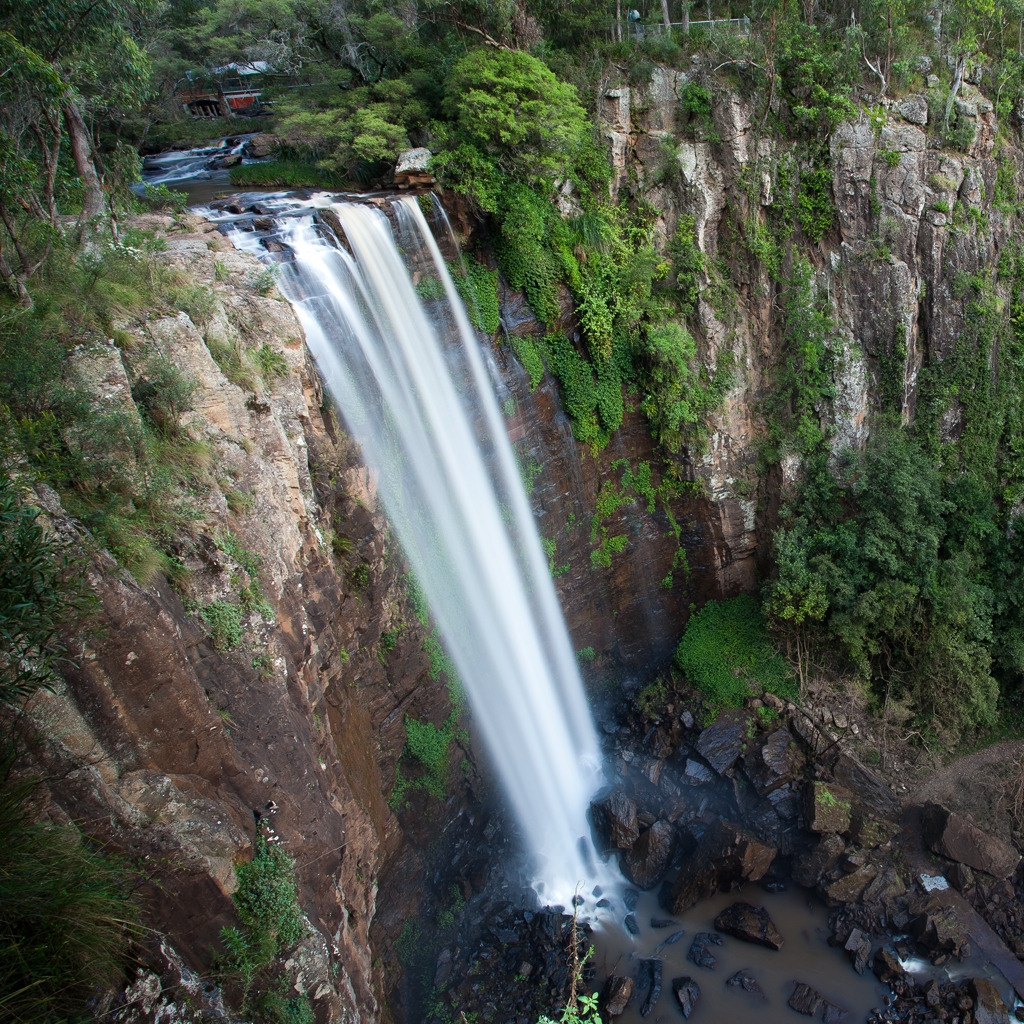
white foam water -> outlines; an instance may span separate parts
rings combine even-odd
[[[594,883],[613,884],[591,849],[585,809],[601,782],[599,745],[576,662],[517,465],[481,349],[433,235],[416,200],[404,196],[389,203],[393,221],[375,205],[312,200],[309,205],[330,206],[328,220],[344,245],[315,223],[313,213],[280,221],[279,233],[296,257],[281,265],[281,288],[295,307],[323,380],[377,480],[377,488],[461,679],[472,713],[530,847],[538,892],[546,903],[568,906],[577,892],[589,897]],[[413,279],[431,281],[436,299],[424,302]],[[240,234],[234,233],[236,245],[253,248]]]

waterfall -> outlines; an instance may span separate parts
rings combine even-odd
[[[577,890],[585,896],[604,868],[592,855],[585,809],[600,781],[600,749],[579,672],[517,465],[481,349],[435,239],[416,200],[406,197],[390,201],[391,218],[375,204],[333,202],[320,211],[291,209],[277,231],[295,257],[281,264],[280,287],[295,307],[323,380],[377,479],[379,493],[461,679],[471,710],[533,855],[536,887],[543,900],[568,906]],[[254,250],[254,243],[233,232],[236,245]]]

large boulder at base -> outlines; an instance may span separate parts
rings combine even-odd
[[[797,1012],[807,1016],[817,1016],[825,1001],[822,995],[816,990],[804,982],[797,982],[793,991],[788,1000],[788,1005]]]
[[[841,877],[826,888],[825,893],[826,902],[831,906],[854,903],[859,899],[861,895],[876,876],[878,871],[877,867],[871,864],[865,864],[853,872]]]
[[[688,976],[673,979],[672,988],[684,1018],[689,1019],[699,1001],[701,992],[698,983]]]
[[[1008,1019],[1007,1008],[996,987],[990,980],[976,978],[971,980],[969,984],[974,998],[973,1018],[976,1024],[1004,1024]]]
[[[809,782],[806,792],[805,811],[809,829],[819,833],[844,833],[849,829],[852,811],[852,793],[838,784],[820,781]]]
[[[848,937],[843,949],[849,954],[855,971],[860,975],[864,974],[869,961],[872,947],[871,939],[858,928],[854,928]]]
[[[645,1018],[651,1013],[661,995],[663,963],[660,959],[648,959],[641,962],[641,967],[649,983],[647,995],[640,1009],[640,1015]]]
[[[986,833],[960,815],[937,803],[929,803],[925,806],[922,821],[923,837],[928,846],[939,855],[989,874],[999,879],[1010,878],[1020,862],[1022,856],[1012,846]]]
[[[701,732],[696,743],[696,748],[700,755],[722,776],[732,768],[743,752],[747,742],[749,716],[746,712],[735,710],[728,710],[719,715],[715,722]]]
[[[257,159],[269,157],[279,149],[281,145],[280,139],[272,133],[261,132],[256,134],[246,142],[244,149],[247,156]]]
[[[600,1006],[609,1017],[619,1016],[624,1012],[633,994],[634,983],[632,977],[613,976],[608,978],[602,989],[600,999]]]
[[[911,903],[909,910],[911,915],[909,927],[910,932],[921,946],[933,952],[958,952],[969,939],[954,908],[943,903],[937,894],[925,894]]]
[[[895,982],[902,980],[905,976],[905,972],[899,960],[893,952],[883,946],[877,949],[873,960],[872,967],[873,972],[882,983],[891,985]]]
[[[838,835],[822,835],[815,847],[795,860],[791,876],[796,883],[806,888],[815,888],[821,879],[832,871],[845,850],[845,843]]]
[[[761,745],[755,745],[744,753],[742,761],[744,772],[760,796],[765,796],[797,778],[807,759],[788,730],[782,727],[771,732]]]
[[[660,896],[663,907],[673,915],[683,914],[701,900],[720,891],[730,889],[745,881],[757,881],[766,874],[775,858],[777,850],[760,842],[757,838],[739,827],[718,820],[702,836],[692,857],[687,860],[675,881],[665,885]]]
[[[637,809],[633,800],[621,790],[615,789],[599,795],[591,804],[591,809],[594,826],[601,838],[609,847],[626,850],[631,849],[639,837],[639,826],[637,818]]]
[[[434,179],[429,169],[431,155],[430,150],[424,147],[420,147],[404,151],[400,154],[394,172],[394,184],[402,189],[414,185],[427,185],[433,183]]]
[[[765,908],[743,902],[736,902],[721,912],[715,919],[714,924],[716,929],[736,938],[776,950],[781,950],[784,940]]]
[[[674,844],[674,828],[668,821],[657,821],[641,835],[631,850],[624,853],[621,859],[621,869],[626,878],[641,889],[650,889],[660,882],[671,860]]]

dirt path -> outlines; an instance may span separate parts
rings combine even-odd
[[[1024,740],[1013,740],[983,749],[954,762],[925,779],[905,800],[903,820],[903,846],[907,861],[917,878],[923,873],[933,874],[935,870],[922,839],[921,816],[924,804],[929,801],[941,802],[962,813],[968,807],[973,809],[973,817],[982,825],[980,817],[992,827],[996,808],[1005,807],[1005,782],[1008,768],[1024,755]],[[973,947],[1001,972],[1020,997],[1024,1000],[1024,966],[974,908],[953,888],[935,893],[943,905],[952,907],[965,928]]]

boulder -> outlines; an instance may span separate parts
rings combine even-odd
[[[649,985],[647,995],[640,1009],[640,1015],[645,1018],[651,1013],[661,994],[663,964],[660,959],[648,959],[641,961],[641,969],[649,981]]]
[[[859,975],[863,975],[870,959],[872,945],[869,937],[864,934],[860,929],[856,928],[851,931],[843,949],[849,954],[855,971]]]
[[[401,152],[396,163],[394,175],[396,183],[401,179],[407,179],[414,176],[432,177],[429,172],[429,165],[432,153],[425,147],[418,147]]]
[[[669,913],[676,915],[684,913],[702,899],[746,881],[757,881],[765,875],[775,859],[777,850],[760,842],[757,838],[739,827],[717,820],[701,838],[694,855],[687,860],[676,880],[662,890],[661,903]]]
[[[281,144],[280,140],[275,134],[262,132],[256,134],[246,142],[244,149],[247,156],[257,159],[269,157],[279,149]]]
[[[958,952],[968,940],[955,909],[951,906],[943,904],[937,896],[927,894],[912,903],[910,909],[911,917],[909,930],[919,944],[932,952]]]
[[[631,935],[636,936],[640,935],[640,929],[634,913],[628,913],[624,919],[624,925],[626,929]]]
[[[726,980],[726,986],[749,993],[757,997],[765,1002],[767,998],[763,990],[754,977],[745,970],[740,970]]]
[[[883,947],[879,947],[875,954],[872,966],[873,972],[881,983],[890,984],[902,980],[905,973],[899,960],[893,952]]]
[[[1008,1013],[1007,1008],[995,985],[990,980],[975,978],[968,983],[974,999],[973,1017],[975,1024],[1004,1024],[1008,1019]]]
[[[923,126],[928,123],[928,107],[925,98],[919,94],[908,98],[898,105],[897,109],[901,117],[910,123]]]
[[[757,746],[743,754],[743,766],[744,772],[760,796],[765,796],[796,779],[805,763],[805,757],[788,729],[782,727],[771,733],[761,746]]]
[[[672,988],[684,1018],[688,1019],[693,1012],[700,998],[700,987],[690,976],[683,976],[672,980]]]
[[[843,833],[849,830],[852,811],[852,793],[844,787],[837,784],[820,781],[812,781],[806,790],[805,810],[808,826],[812,831],[820,833]]]
[[[832,834],[827,834],[822,836],[817,845],[794,862],[792,874],[793,880],[806,888],[815,888],[822,877],[831,872],[845,849],[845,844],[839,836]]]
[[[633,800],[621,790],[616,789],[598,796],[591,804],[592,819],[596,830],[609,847],[626,850],[632,848],[640,836],[636,806]]]
[[[714,921],[716,929],[741,940],[764,946],[779,951],[784,943],[784,939],[772,921],[767,911],[762,907],[743,902],[736,902],[719,914]]]
[[[960,815],[950,811],[941,804],[929,803],[925,806],[922,821],[922,831],[925,842],[935,853],[979,871],[983,871],[999,879],[1010,878],[1020,862],[1022,856],[1012,846],[986,833]]]
[[[600,1006],[609,1017],[619,1016],[623,1013],[633,994],[634,983],[632,977],[613,976],[608,978],[602,989],[600,999]]]
[[[696,743],[697,750],[719,775],[723,775],[732,768],[743,752],[746,743],[749,717],[744,711],[730,710],[722,713],[714,723],[700,733]]]
[[[712,954],[708,947],[712,945],[722,946],[723,940],[718,934],[703,932],[697,934],[692,942],[687,954],[687,959],[699,966],[712,970],[717,966],[717,957]]]
[[[830,906],[855,903],[879,871],[874,865],[866,864],[853,872],[840,878],[825,889],[825,898]]]
[[[621,869],[626,878],[641,889],[650,889],[660,882],[671,860],[674,844],[674,828],[668,821],[657,821],[642,834],[631,850],[624,853],[621,859]]]
[[[825,1001],[821,994],[815,989],[803,982],[797,982],[793,992],[788,999],[788,1005],[797,1012],[812,1017],[817,1015],[822,1008]]]
[[[821,1016],[823,1024],[835,1024],[846,1019],[849,1015],[849,1011],[843,1009],[827,1000],[825,1000],[822,1007]]]

